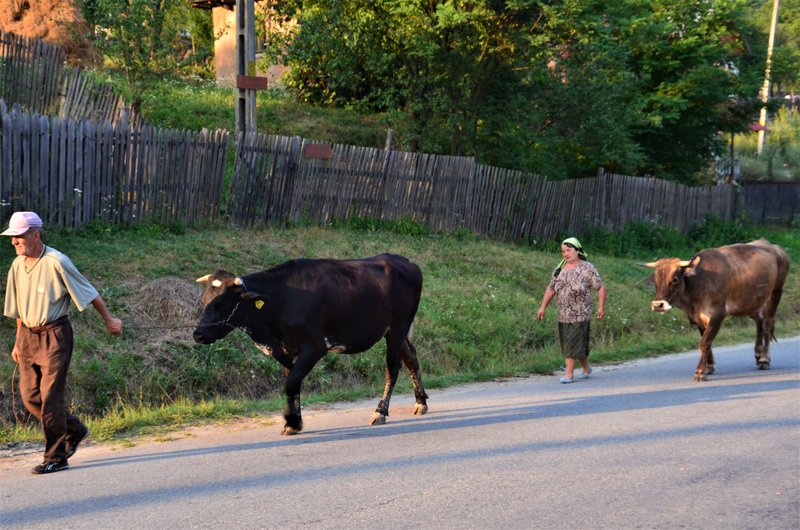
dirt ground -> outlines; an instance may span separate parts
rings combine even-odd
[[[49,43],[61,45],[64,49],[69,63],[73,65],[88,65],[97,60],[98,56],[86,39],[79,36],[88,33],[89,27],[76,6],[74,0],[0,0],[0,30],[25,37],[41,39]]]

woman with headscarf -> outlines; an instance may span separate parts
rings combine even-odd
[[[574,369],[577,361],[581,364],[583,371],[576,378],[587,379],[593,373],[588,361],[589,351],[590,325],[593,309],[592,287],[598,290],[598,306],[596,318],[603,319],[606,299],[606,287],[594,265],[587,261],[587,255],[577,238],[571,237],[564,240],[561,245],[562,260],[555,270],[543,297],[537,316],[538,320],[542,320],[546,308],[555,295],[558,314],[558,332],[560,345],[565,359],[565,375],[560,379],[561,383],[571,383],[575,381]]]

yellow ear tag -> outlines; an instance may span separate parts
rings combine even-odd
[[[262,309],[264,305],[264,301],[260,300],[256,300],[255,303],[255,307],[260,310],[261,309]]]

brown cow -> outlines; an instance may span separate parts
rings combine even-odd
[[[774,338],[774,319],[790,264],[784,250],[763,238],[746,244],[734,244],[700,251],[691,260],[683,261],[677,258],[666,258],[645,265],[655,269],[654,276],[656,295],[651,305],[654,311],[665,312],[674,306],[683,310],[691,323],[698,328],[702,336],[700,343],[700,360],[695,371],[695,380],[700,381],[706,380],[706,375],[714,373],[714,359],[711,345],[726,315],[748,316],[756,322],[755,358],[759,369],[768,369],[770,365],[769,344]]]

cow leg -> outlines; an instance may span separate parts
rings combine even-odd
[[[294,359],[288,354],[284,352],[272,351],[272,357],[278,361],[284,369],[284,375],[288,376],[289,371],[292,368]]]
[[[715,373],[715,360],[713,350],[710,346],[707,353],[706,366],[706,374],[711,375]]]
[[[768,339],[765,327],[765,320],[762,312],[759,311],[759,313],[752,317],[756,326],[756,336],[754,349],[756,365],[761,369],[761,361],[765,348],[765,343],[768,344]]]
[[[302,422],[300,400],[301,383],[314,366],[324,355],[326,350],[324,346],[320,348],[314,348],[310,346],[304,346],[288,373],[285,385],[285,391],[287,399],[287,406],[284,413],[285,423],[282,435],[295,435],[302,431],[303,426]]]
[[[773,313],[765,316],[763,327],[763,337],[762,350],[759,357],[757,359],[758,368],[761,370],[766,370],[770,368],[771,358],[769,350],[771,341],[774,341],[774,310]]]
[[[707,352],[706,361],[706,375],[710,375],[715,373],[715,359],[713,353],[713,349],[709,347]],[[708,327],[701,323],[696,324],[701,336],[701,342],[707,328]],[[701,379],[705,381],[705,378]]]
[[[403,343],[397,339],[397,334],[389,332],[386,336],[387,350],[386,359],[387,366],[385,376],[385,386],[383,395],[370,421],[370,425],[380,425],[385,424],[388,414],[389,406],[394,387],[396,383],[401,363],[401,358],[400,351]],[[403,335],[401,340],[405,342],[405,335]]]
[[[719,330],[724,317],[713,317],[709,318],[704,315],[701,315],[706,324],[700,343],[700,359],[695,372],[695,381],[706,381],[708,373],[708,363],[710,357],[713,360],[713,353],[711,353],[711,346],[715,337]]]
[[[769,299],[766,304],[764,313],[763,336],[763,347],[760,356],[756,359],[759,369],[765,370],[770,368],[771,359],[769,351],[770,344],[774,339],[774,321],[778,306],[782,297],[782,285],[773,291]]]
[[[428,396],[425,391],[423,386],[420,368],[415,348],[408,338],[404,342],[401,350],[402,360],[409,372],[411,378],[415,396],[416,404],[414,415],[422,415],[427,413],[428,409],[427,402]]]

